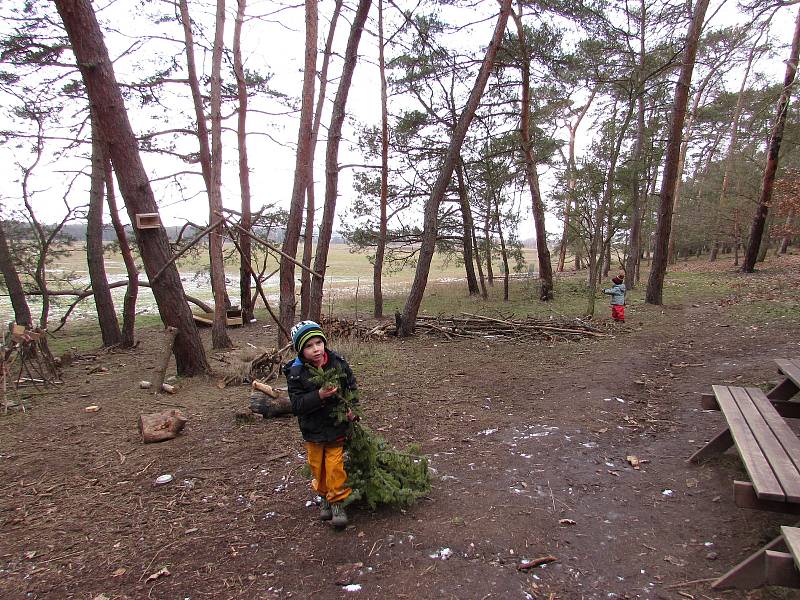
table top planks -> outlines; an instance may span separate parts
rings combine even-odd
[[[800,528],[785,526],[781,526],[781,532],[784,538],[786,545],[793,557],[796,565],[800,565]]]
[[[759,499],[783,502],[800,503],[800,441],[777,412],[765,394],[757,388],[728,387],[715,385],[713,391],[729,425],[734,441]]]

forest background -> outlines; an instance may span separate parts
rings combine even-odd
[[[797,116],[789,106],[797,60],[796,6],[788,2],[569,2],[337,2],[288,5],[275,2],[112,2],[107,5],[61,0],[53,3],[4,2],[0,86],[3,97],[2,162],[8,184],[3,188],[0,261],[17,323],[47,328],[52,298],[94,298],[105,345],[133,345],[138,286],[150,285],[163,322],[179,329],[175,352],[180,374],[194,374],[208,369],[173,256],[193,251],[213,290],[214,348],[230,346],[224,327],[225,308],[238,300],[248,322],[257,302],[276,302],[282,340],[295,318],[320,316],[334,230],[372,262],[373,315],[383,317],[383,273],[406,268],[415,272],[402,315],[402,334],[411,332],[430,273],[433,254],[464,271],[465,293],[485,296],[498,271],[504,277],[506,298],[510,273],[528,272],[542,280],[537,296],[544,302],[553,296],[553,272],[586,269],[586,314],[592,315],[600,278],[622,268],[629,288],[639,284],[642,260],[654,259],[646,299],[658,305],[667,263],[681,256],[708,254],[708,260],[744,260],[746,271],[771,248],[785,253],[797,235]],[[55,269],[60,258],[77,250],[86,254],[89,280]],[[175,236],[137,224],[137,216],[156,213],[164,225],[181,225]],[[127,276],[109,283],[103,253],[117,252]],[[65,234],[69,224],[79,224],[87,242],[71,244]],[[121,312],[109,293],[114,286],[126,288]],[[535,239],[535,257],[524,255],[521,239]],[[112,223],[117,241],[103,240],[103,223]],[[225,263],[239,272],[226,280]]]

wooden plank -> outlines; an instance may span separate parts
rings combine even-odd
[[[796,588],[800,587],[800,574],[797,569],[794,557],[789,553],[772,550],[765,550],[765,571],[766,585]]]
[[[703,393],[701,396],[701,406],[703,410],[720,410],[716,399],[713,394],[709,394]]]
[[[774,540],[735,566],[711,584],[712,589],[728,589],[732,588],[749,589],[766,585],[767,569],[767,552],[784,548],[784,541],[781,536]]]
[[[781,531],[787,547],[794,559],[796,566],[800,567],[800,528],[785,526],[781,526]]]
[[[712,388],[728,423],[740,456],[760,499],[779,501],[785,501],[785,496],[782,488],[765,457],[750,427],[731,391],[744,388],[729,388],[725,386],[714,385]]]
[[[202,316],[197,314],[193,314],[193,318],[196,323],[201,325],[210,326],[213,324],[213,321]]]
[[[767,397],[772,400],[781,401],[788,401],[797,393],[800,388],[789,378],[786,378],[779,383],[767,393]]]
[[[737,388],[730,389],[758,444],[768,464],[781,486],[786,502],[800,502],[800,472],[792,457],[793,453],[800,460],[800,442],[783,419],[775,410],[762,391],[756,388]],[[780,500],[779,498],[764,496],[754,480],[757,493],[766,499]]]
[[[793,359],[776,359],[775,361],[778,366],[778,370],[788,378],[800,389],[800,358],[795,358]]]
[[[730,430],[726,428],[694,453],[693,455],[689,457],[688,462],[693,463],[699,463],[724,452],[732,446],[734,442]]]
[[[775,501],[759,499],[751,482],[747,481],[735,481],[733,483],[733,488],[734,502],[737,507],[757,510],[761,510],[794,515],[800,514],[800,504],[781,501]]]

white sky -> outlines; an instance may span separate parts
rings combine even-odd
[[[246,23],[243,35],[246,67],[273,72],[272,88],[295,97],[299,96],[303,62],[304,14],[301,6],[287,9],[265,19]],[[272,202],[288,208],[294,170],[294,146],[297,134],[297,120],[293,117],[272,117],[251,113],[248,118],[250,130],[270,133],[268,137],[253,133],[248,138],[253,209]],[[376,39],[370,32],[376,31],[377,1],[370,12],[368,30],[362,37],[360,53],[364,58],[357,67],[348,105],[348,114],[360,123],[376,124],[380,121]],[[70,175],[62,172],[85,168],[87,161],[75,157],[75,150],[57,158],[48,152],[42,164],[37,167],[34,183],[36,212],[43,221],[53,221],[63,214],[62,194]],[[142,31],[180,38],[182,33],[177,23],[156,26],[145,20],[146,4],[132,0],[118,0],[101,17],[103,24],[111,20],[124,36],[107,30],[106,41],[114,57],[130,46]],[[164,224],[181,224],[187,219],[201,224],[208,221],[207,202],[199,175],[186,180],[188,199],[182,199],[170,185],[154,184]],[[121,58],[115,65],[119,81],[131,81],[146,70],[139,64],[174,55],[182,65],[186,61],[178,44],[163,41],[149,44],[146,50],[135,54],[135,62]],[[19,198],[18,170],[8,166],[31,161],[25,148],[2,145],[0,149],[0,163],[8,183],[0,192],[0,200],[6,206],[15,206]],[[238,209],[239,204],[238,166],[235,133],[227,132],[224,139],[223,197],[226,208]],[[160,111],[140,110],[130,101],[127,107],[135,130],[140,133],[150,128],[164,129],[183,126],[182,121],[165,123],[157,118]],[[143,158],[151,178],[162,176],[171,171],[187,167],[167,158],[144,153]],[[324,167],[325,140],[323,129],[316,154],[317,205],[321,205],[324,192]],[[461,32],[466,42],[482,48],[488,41],[493,21]],[[340,173],[340,198],[336,216],[341,217],[353,194],[350,184],[350,169]],[[775,25],[783,41],[789,41],[796,8],[789,7]],[[350,127],[345,133],[339,156],[341,164],[364,162],[359,156],[349,151],[349,142],[355,140]],[[192,114],[188,85],[173,85],[171,102],[184,107],[187,114]],[[335,48],[343,54],[352,12],[348,10],[339,22]],[[525,219],[519,236],[524,239],[534,236],[527,197],[522,197]],[[332,2],[320,2],[320,50],[327,33],[327,13],[332,7]],[[277,4],[265,0],[250,3],[248,14],[265,14],[276,10]],[[72,195],[74,204],[82,201],[88,188],[88,177],[81,177],[75,184]],[[478,20],[476,10],[452,9],[447,13],[465,22]],[[226,34],[227,46],[231,47],[234,3],[229,0]],[[194,20],[207,21],[213,14],[202,14],[203,5],[189,1]],[[721,17],[726,21],[742,18],[729,5]],[[196,140],[189,138],[182,140],[182,149],[196,149]],[[548,215],[549,232],[557,232],[559,228],[553,215]],[[328,98],[333,99],[337,82],[332,80],[328,88]],[[198,62],[210,61],[210,52],[197,54]],[[496,10],[496,3],[484,3],[488,15]],[[265,102],[251,101],[251,108],[268,108]],[[236,123],[234,115],[225,124],[233,129]],[[332,74],[338,75],[340,61],[332,66]],[[395,20],[393,10],[387,5],[390,22]],[[590,137],[588,125],[582,140],[587,143]],[[199,164],[191,168],[199,172]]]

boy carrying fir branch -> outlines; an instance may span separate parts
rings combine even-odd
[[[299,356],[284,367],[293,414],[298,417],[298,423],[307,449],[307,459],[312,475],[312,487],[322,498],[320,516],[321,520],[331,520],[334,527],[346,527],[348,520],[343,503],[353,492],[347,485],[347,475],[344,464],[344,444],[352,432],[352,421],[358,418],[350,408],[342,416],[339,404],[342,397],[346,396],[351,403],[357,404],[357,384],[349,364],[342,357],[326,347],[327,340],[319,324],[308,320],[297,323],[291,330],[292,343]],[[327,378],[329,382],[338,382],[318,384],[319,374],[334,371],[344,376],[336,378]]]

